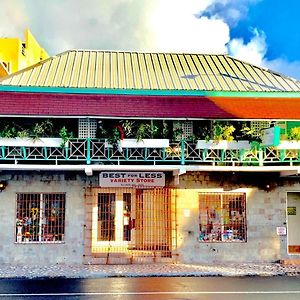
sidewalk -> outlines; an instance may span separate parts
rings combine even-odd
[[[250,263],[248,264],[203,264],[199,265],[183,264],[145,264],[123,265],[53,265],[49,266],[7,265],[4,264],[0,265],[0,278],[54,278],[58,277],[71,278],[94,278],[117,277],[160,277],[165,276],[169,277],[190,276],[300,276],[300,265],[282,265],[278,263],[268,264],[258,264]]]

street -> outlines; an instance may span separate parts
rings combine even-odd
[[[180,300],[195,299],[212,299],[216,300],[221,299],[254,299],[258,300],[277,299],[283,299],[287,300],[300,298],[300,277],[188,277],[155,277],[153,278],[114,278],[92,279],[65,279],[61,278],[53,279],[0,279],[0,299],[49,299],[53,298],[58,299],[99,299],[103,300],[112,299],[141,299],[145,300],[152,299],[176,299]]]

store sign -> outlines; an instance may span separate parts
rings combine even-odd
[[[286,227],[282,226],[276,228],[276,232],[278,236],[285,236],[287,233]]]
[[[162,172],[100,172],[100,187],[134,187],[138,188],[151,187],[165,187],[165,174]]]
[[[262,136],[262,141],[261,146],[267,147],[272,146],[278,146],[280,142],[280,128],[277,126],[275,126],[270,128],[261,130]]]

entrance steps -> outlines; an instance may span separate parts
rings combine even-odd
[[[144,253],[145,251],[142,253],[133,253],[135,254],[125,253],[92,253],[92,255],[84,257],[84,264],[98,265],[107,264],[113,265],[116,264],[140,264],[163,263],[171,263],[175,260],[170,257],[165,257],[159,252],[150,252]]]
[[[296,265],[300,266],[300,258],[295,259],[291,258],[292,259],[286,259],[280,260],[280,263],[284,265]]]

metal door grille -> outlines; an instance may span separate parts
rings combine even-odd
[[[224,192],[220,193],[199,193],[199,213],[200,222],[199,227],[200,231],[199,238],[200,242],[237,242],[246,241],[246,195],[243,193],[229,193]]]
[[[158,189],[104,188],[91,188],[91,193],[86,195],[92,199],[87,201],[91,201],[92,205],[90,211],[92,215],[91,228],[91,241],[85,240],[91,247],[91,256],[107,259],[101,263],[107,263],[107,260],[112,257],[118,257],[130,259],[150,257],[151,259],[168,258],[172,257],[172,251],[176,246],[175,209],[175,194],[174,190],[166,188]]]

